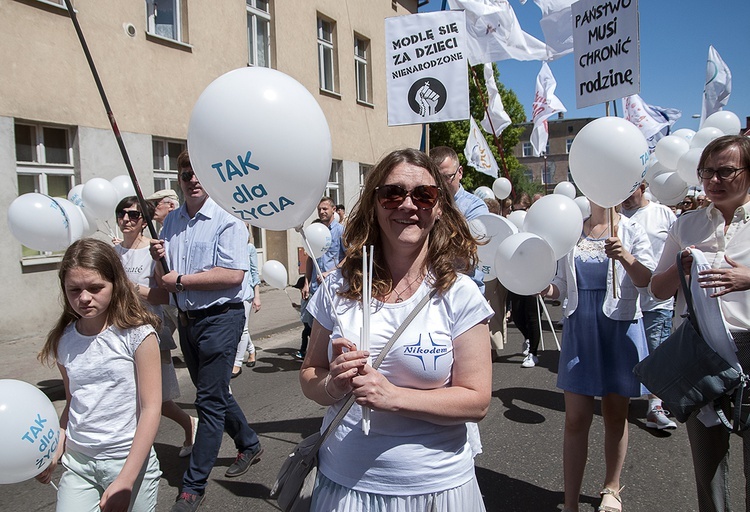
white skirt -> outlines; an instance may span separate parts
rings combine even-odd
[[[369,493],[350,489],[337,484],[318,472],[311,504],[311,512],[449,512],[484,512],[485,509],[476,476],[464,484],[457,487],[439,492],[419,495],[409,495],[401,496]]]

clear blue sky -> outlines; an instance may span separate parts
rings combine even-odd
[[[705,71],[709,45],[713,45],[732,72],[732,92],[725,109],[738,115],[744,126],[746,117],[750,115],[750,0],[720,0],[713,2],[694,0],[639,0],[640,30],[641,87],[640,95],[647,104],[676,108],[682,111],[682,117],[674,124],[674,129],[683,128],[698,129],[699,119],[690,118],[694,114],[700,114]],[[513,90],[525,108],[527,119],[530,120],[536,77],[541,67],[538,61],[525,62],[506,60],[497,62],[501,82],[508,88]],[[580,110],[575,109],[574,78],[574,56],[570,54],[550,63],[550,68],[557,81],[556,94],[568,110],[565,116],[569,118],[600,117],[605,114],[604,104]],[[524,5],[517,0],[509,0],[523,29],[543,41],[540,25],[541,9],[531,0]],[[420,8],[420,12],[440,10],[443,0],[430,0],[429,4]],[[622,116],[621,101],[617,100],[618,115]]]

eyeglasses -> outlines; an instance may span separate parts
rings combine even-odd
[[[398,185],[383,185],[375,189],[377,200],[382,207],[389,210],[396,209],[404,202],[407,197],[411,197],[412,203],[421,210],[429,210],[433,208],[437,202],[440,188],[434,185],[420,185],[409,191]]]
[[[143,214],[137,210],[117,210],[116,215],[117,219],[124,219],[126,214],[130,220],[135,221],[139,220]]]
[[[737,176],[739,172],[748,168],[746,167],[740,167],[738,168],[727,166],[714,169],[708,168],[698,169],[697,172],[699,178],[703,180],[711,180],[715,174],[719,180],[733,180]]]
[[[185,182],[190,182],[194,175],[194,171],[190,168],[191,169],[186,169],[181,171],[180,174],[180,178]]]
[[[450,174],[443,174],[444,179],[449,183],[453,183],[452,182],[457,174],[461,166],[459,164],[455,169],[454,173]]]

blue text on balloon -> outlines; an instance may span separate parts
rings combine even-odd
[[[242,177],[248,175],[250,170],[260,170],[259,166],[251,163],[250,160],[252,152],[248,150],[244,158],[240,155],[237,156],[237,161],[240,168],[237,167],[232,160],[228,159],[223,163],[219,162],[212,164],[211,167],[216,170],[222,182],[231,181],[233,176]],[[222,165],[225,169],[225,172],[222,172]]]

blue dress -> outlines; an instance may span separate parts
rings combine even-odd
[[[604,240],[583,238],[575,249],[575,264],[578,292],[578,304],[575,310],[565,321],[558,374],[557,387],[566,391],[588,396],[603,396],[612,392],[627,397],[639,397],[647,392],[633,374],[633,367],[648,354],[644,329],[641,319],[633,321],[614,320],[606,316],[602,310],[607,288],[607,269],[610,260],[604,253]]]

